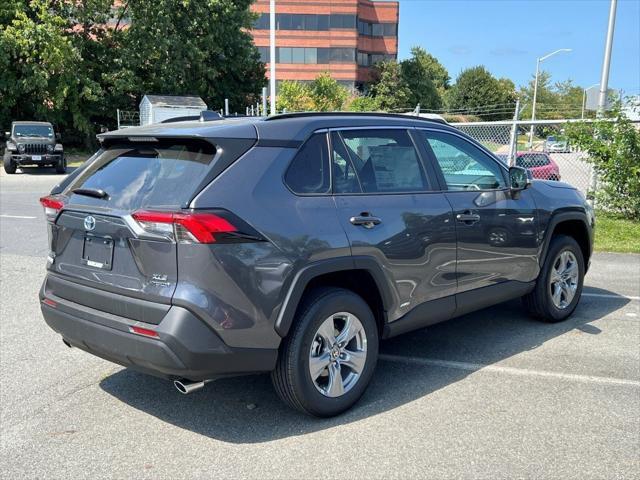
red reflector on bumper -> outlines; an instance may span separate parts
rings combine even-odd
[[[129,327],[130,332],[135,334],[153,338],[157,338],[159,337],[158,333],[154,330],[144,328],[135,326],[130,326],[132,327]]]
[[[43,299],[42,303],[51,307],[55,308],[57,307],[57,303],[50,299],[47,298]]]

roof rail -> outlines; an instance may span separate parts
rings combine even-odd
[[[409,113],[404,114],[398,113],[376,112],[348,112],[340,111],[338,112],[298,112],[278,114],[265,118],[265,121],[270,121],[293,118],[316,117],[345,116],[343,117],[373,117],[394,118],[408,120],[414,120],[435,123],[448,124],[443,118],[434,118],[436,117],[427,118]]]

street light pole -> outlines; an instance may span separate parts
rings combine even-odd
[[[617,4],[617,0],[611,0],[609,13],[607,37],[606,41],[599,92],[598,115],[602,115],[606,107],[607,100],[608,82],[611,58],[611,54],[613,39]]]
[[[583,90],[582,109],[581,115],[581,119],[584,119],[586,104],[586,99],[587,91],[599,85],[600,84],[596,83],[584,89]]]
[[[275,0],[270,0],[270,73],[270,114],[275,116],[276,112],[276,52],[275,37],[276,24],[275,5]]]
[[[539,75],[539,69],[540,63],[554,55],[558,53],[565,52],[571,52],[572,49],[563,48],[552,52],[537,59],[536,66],[536,71],[534,85],[534,91],[532,107],[532,111],[531,122],[535,121],[536,104]],[[532,148],[533,139],[534,131],[534,125],[532,124],[530,128],[529,143],[529,148]]]

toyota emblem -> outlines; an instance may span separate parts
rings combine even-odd
[[[96,225],[96,221],[94,217],[90,215],[84,218],[84,228],[88,231],[93,231]]]

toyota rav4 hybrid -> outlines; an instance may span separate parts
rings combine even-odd
[[[56,167],[56,173],[66,173],[66,160],[64,156],[63,145],[57,141],[60,137],[54,134],[53,126],[47,122],[18,121],[11,123],[11,131],[5,132],[6,146],[3,158],[4,171],[9,174],[14,174],[17,168],[27,165],[48,166]]]
[[[349,408],[362,396],[374,372],[380,341],[520,296],[528,312],[546,322],[564,321],[577,307],[592,250],[594,218],[592,210],[577,189],[558,181],[534,181],[523,167],[507,167],[473,139],[438,121],[383,114],[288,114],[266,118],[189,121],[133,128],[100,135],[101,150],[41,200],[47,218],[50,242],[47,273],[40,295],[43,317],[66,343],[116,363],[171,380],[182,393],[191,392],[220,377],[270,371],[276,392],[289,406],[315,416],[333,416]]]

